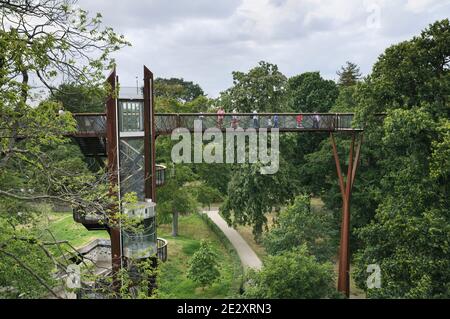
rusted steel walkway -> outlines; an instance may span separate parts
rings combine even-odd
[[[224,132],[228,129],[266,129],[277,128],[281,132],[326,132],[349,131],[362,131],[362,129],[353,127],[354,113],[260,113],[256,114],[250,113],[228,113],[221,115],[214,113],[157,113],[155,116],[155,130],[157,135],[166,135],[170,134],[177,129],[186,129],[190,132],[196,131],[195,120],[199,125],[196,130],[206,131],[204,130],[215,128]],[[73,115],[77,122],[77,130],[73,135],[77,137],[93,137],[106,136],[106,113],[81,113]],[[139,122],[138,110],[135,119],[136,117],[135,134],[142,131]],[[131,136],[134,131],[128,131]],[[128,116],[128,121],[133,118]]]

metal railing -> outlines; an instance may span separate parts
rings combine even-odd
[[[167,261],[168,254],[167,253],[167,248],[168,244],[167,240],[166,240],[162,238],[157,238],[157,255],[159,259],[163,262]]]
[[[221,115],[213,113],[182,113],[178,114],[160,113],[155,116],[156,122],[156,132],[160,134],[171,134],[174,129],[181,128],[185,128],[191,132],[197,129],[202,131],[212,128],[217,128],[223,131],[228,128],[235,129],[239,128],[246,129],[269,129],[276,128],[283,132],[308,131],[325,131],[348,130],[353,130],[352,124],[354,115],[350,113],[341,113],[337,114],[325,113],[260,113],[256,114],[250,113],[229,113]]]
[[[281,132],[297,132],[320,131],[328,132],[352,130],[362,130],[353,126],[354,113],[260,113],[256,114],[250,113],[228,113],[220,115],[213,113],[157,113],[155,116],[155,130],[158,135],[164,135],[171,134],[175,129],[184,128],[191,132],[195,130],[195,120],[199,121],[198,129],[204,130],[212,128],[217,128],[224,131],[228,128],[239,128],[246,129],[253,128],[258,130],[276,128]],[[89,134],[106,135],[106,115],[103,113],[99,113],[91,114],[73,114],[78,124],[78,129],[74,136],[89,136]]]
[[[106,114],[102,113],[78,113],[73,115],[77,123],[77,130],[74,136],[87,136],[85,137],[94,136],[106,136]]]
[[[166,166],[157,164],[156,167],[156,186],[160,186],[164,185],[166,176],[165,177]]]
[[[83,209],[79,208],[74,208],[73,211],[73,218],[75,222],[83,224],[86,228],[91,229],[107,229],[108,227],[107,221],[108,222],[106,215],[101,213],[97,213],[85,212]]]

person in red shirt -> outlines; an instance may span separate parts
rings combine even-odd
[[[297,128],[303,128],[302,122],[303,118],[304,117],[300,114],[298,114],[296,118]]]

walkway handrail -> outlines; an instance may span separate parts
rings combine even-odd
[[[167,261],[167,248],[168,244],[167,240],[166,240],[162,238],[157,238],[157,255],[159,259],[163,262]]]
[[[278,128],[280,132],[287,132],[318,131],[324,132],[347,131],[360,131],[364,129],[353,127],[353,123],[354,113],[269,113],[266,112],[262,113],[226,113],[222,114],[212,113],[155,113],[156,135],[171,134],[174,129],[181,128],[185,128],[192,132],[195,130],[194,124],[196,120],[201,121],[202,131],[211,128],[218,128],[225,132],[227,128],[260,129],[267,129]],[[78,130],[72,135],[81,137],[97,135],[104,136],[106,132],[106,113],[75,113],[74,116],[78,124]]]

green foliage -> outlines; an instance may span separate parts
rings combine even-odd
[[[220,276],[220,272],[218,268],[217,254],[213,251],[211,246],[208,242],[203,240],[200,244],[200,248],[196,251],[189,262],[190,266],[187,272],[187,277],[195,282],[199,284],[203,287],[211,285]]]
[[[345,66],[342,66],[340,70],[336,72],[339,77],[338,84],[342,87],[349,87],[354,85],[359,81],[361,77],[360,68],[355,64],[351,62],[347,61]]]
[[[42,224],[46,212],[39,203],[57,203],[102,213],[106,213],[111,202],[108,196],[108,186],[103,181],[105,173],[91,174],[80,153],[69,141],[66,136],[75,130],[75,122],[70,112],[59,113],[62,104],[54,100],[44,100],[38,95],[39,105],[31,105],[30,98],[35,95],[29,84],[31,78],[56,94],[55,88],[50,84],[61,78],[68,78],[80,88],[101,87],[104,79],[103,71],[112,69],[114,62],[110,54],[129,44],[122,36],[115,33],[112,28],[102,26],[100,14],[90,18],[86,11],[77,8],[61,0],[43,0],[34,5],[28,1],[2,2],[2,14],[9,18],[0,22],[0,140],[0,256],[0,286],[12,287],[16,297],[35,298],[52,294],[57,283],[52,276],[58,262],[61,270],[66,266],[55,259],[58,245],[48,228]]]
[[[380,177],[370,186],[377,205],[371,206],[374,216],[372,222],[357,231],[363,246],[355,256],[356,266],[355,273],[360,287],[365,287],[366,268],[368,264],[377,264],[381,266],[382,288],[368,291],[368,297],[395,298],[449,298],[449,246],[450,222],[448,194],[448,166],[445,159],[448,127],[446,119],[449,114],[448,89],[450,85],[450,74],[448,66],[450,61],[450,21],[446,19],[434,23],[413,39],[388,48],[375,65],[372,75],[361,88],[358,100],[362,101],[359,116],[365,123],[367,132],[365,141],[370,161],[367,171]],[[381,111],[389,111],[382,125],[372,114]]]
[[[245,288],[244,297],[249,298],[286,299],[313,299],[333,297],[336,295],[334,286],[333,267],[331,263],[319,263],[308,251],[305,245],[275,256],[268,256],[264,262],[263,268],[259,271],[250,271],[248,274],[247,286]]]
[[[438,179],[441,185],[448,185],[450,174],[450,121],[447,119],[442,119],[439,123],[437,130],[438,134],[438,138],[432,142],[432,150],[430,166],[431,173],[431,177]]]
[[[262,61],[257,66],[253,68],[247,73],[237,71],[233,72],[233,86],[221,94],[216,104],[222,106],[228,113],[235,109],[239,112],[250,113],[255,110],[259,112],[277,112],[283,110],[282,105],[286,83],[286,77],[279,71],[277,66],[273,64]]]
[[[432,176],[428,160],[435,129],[435,125],[425,108],[408,110],[392,110],[384,121],[384,134],[383,143],[387,156],[381,163],[387,172],[382,178],[380,187],[384,197],[378,208],[373,222],[359,230],[359,235],[366,247],[359,251],[356,258],[358,267],[356,271],[360,285],[364,287],[365,268],[368,263],[376,263],[380,265],[382,273],[382,288],[368,291],[369,297],[436,298],[447,298],[450,292],[449,287],[450,278],[448,272],[450,261],[448,257],[450,250],[450,222],[448,194],[445,190]]]
[[[319,72],[308,72],[290,78],[287,83],[287,104],[289,109],[293,112],[328,112],[334,104],[339,93],[337,85],[332,80],[325,80],[321,77]]]
[[[16,227],[11,219],[8,221],[0,217],[0,261],[0,285],[3,289],[0,292],[0,298],[39,298],[49,294],[49,291],[45,288],[44,284],[50,287],[56,284],[56,280],[52,276],[55,270],[55,265],[51,258],[46,254],[46,250],[42,243],[38,229],[32,228]],[[34,215],[33,221],[38,216]],[[5,292],[9,289],[10,293]]]
[[[376,103],[371,111],[376,112],[388,108],[408,108],[425,103],[433,104],[433,115],[449,117],[449,108],[445,105],[448,99],[449,84],[450,42],[450,24],[448,19],[435,22],[431,25],[418,36],[409,41],[405,41],[399,44],[392,46],[385,51],[374,66],[373,71],[368,83],[373,94],[372,100]]]
[[[54,91],[50,98],[55,101],[60,102],[64,110],[74,113],[87,113],[104,112],[107,92],[103,87],[89,87],[78,85],[74,83],[61,84],[56,91]]]
[[[196,187],[196,198],[199,203],[202,204],[202,207],[211,207],[211,204],[219,202],[223,199],[221,194],[218,190],[203,183],[200,183],[200,185]]]
[[[264,237],[264,245],[267,252],[271,255],[278,255],[297,247],[305,244],[309,252],[313,255],[320,261],[326,261],[331,259],[335,255],[336,249],[335,235],[336,235],[333,218],[328,211],[323,210],[317,211],[312,211],[310,201],[310,197],[305,195],[300,195],[295,198],[293,204],[282,210],[275,224]]]
[[[168,79],[160,78],[156,78],[154,82],[154,91],[155,97],[160,98],[168,98],[177,100],[181,102],[191,102],[200,97],[204,97],[205,95],[203,91],[199,85],[194,83],[190,81],[186,81],[181,78],[172,78]]]
[[[195,213],[199,207],[195,194],[195,189],[196,185],[191,183],[195,180],[195,175],[189,167],[185,165],[178,165],[174,167],[171,176],[163,186],[157,189],[158,209],[159,216],[158,220],[163,223],[168,222],[172,218],[175,236],[177,234],[178,224],[178,214],[186,214]]]
[[[271,175],[267,175],[261,174],[260,169],[263,166],[259,163],[251,164],[243,164],[236,168],[232,175],[231,180],[228,185],[228,193],[224,203],[221,207],[221,212],[229,224],[249,225],[253,225],[253,234],[258,241],[267,222],[266,214],[272,211],[273,208],[278,207],[290,199],[295,191],[291,182],[288,169],[280,156],[280,169],[278,173]]]
[[[167,261],[160,264],[161,273],[158,284],[158,292],[159,298],[176,298],[180,299],[211,298],[228,298],[232,297],[238,293],[242,271],[240,260],[236,252],[221,231],[210,221],[206,215],[200,214],[193,214],[180,217],[180,236],[176,237],[170,237],[171,228],[170,225],[160,225],[158,229],[158,236],[168,239],[169,251],[169,257]],[[187,278],[186,273],[189,266],[189,261],[200,246],[201,240],[207,240],[211,245],[217,254],[218,262],[220,265],[220,279],[215,281],[211,286],[198,289],[198,284]]]
[[[220,194],[226,194],[228,184],[231,178],[232,166],[231,164],[213,163],[201,163],[193,165],[192,169],[201,180],[205,182],[206,185],[218,190]]]

